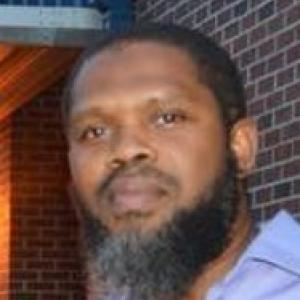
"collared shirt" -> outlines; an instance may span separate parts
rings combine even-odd
[[[212,286],[209,290],[205,300],[300,300],[300,225],[295,221],[285,212],[282,211],[277,214],[273,220],[269,222],[258,236],[251,242],[234,267],[223,279]]]

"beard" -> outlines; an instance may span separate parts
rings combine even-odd
[[[91,283],[91,300],[116,299],[126,296],[131,300],[178,300],[184,297],[195,281],[204,270],[206,266],[220,255],[228,245],[230,241],[229,233],[237,214],[238,200],[235,159],[229,154],[223,174],[216,180],[207,195],[199,195],[194,203],[198,203],[194,208],[188,211],[178,211],[173,217],[171,221],[164,225],[154,235],[147,235],[132,231],[118,234],[111,234],[102,222],[98,219],[83,205],[83,201],[76,201],[81,222],[83,244],[87,259],[88,273]]]

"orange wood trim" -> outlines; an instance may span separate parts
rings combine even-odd
[[[66,75],[79,53],[79,49],[49,48],[19,48],[5,60],[0,65],[0,120],[3,120],[17,109],[32,99],[37,95],[48,88],[53,84],[61,79]]]
[[[13,52],[14,48],[13,46],[5,44],[0,44],[0,63],[5,59]]]

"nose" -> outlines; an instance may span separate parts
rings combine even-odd
[[[143,133],[139,133],[139,134],[131,132],[126,132],[128,133],[123,132],[118,138],[115,142],[115,144],[111,152],[111,155],[109,159],[109,167],[115,169],[125,165],[129,163],[138,162],[152,162],[156,160],[157,154],[154,148],[151,144],[151,140]]]

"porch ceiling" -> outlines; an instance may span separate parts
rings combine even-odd
[[[20,107],[32,99],[37,95],[48,88],[53,84],[61,79],[66,75],[80,51],[79,49],[70,48],[48,47],[30,47],[14,46],[0,43],[0,121],[7,117]]]

